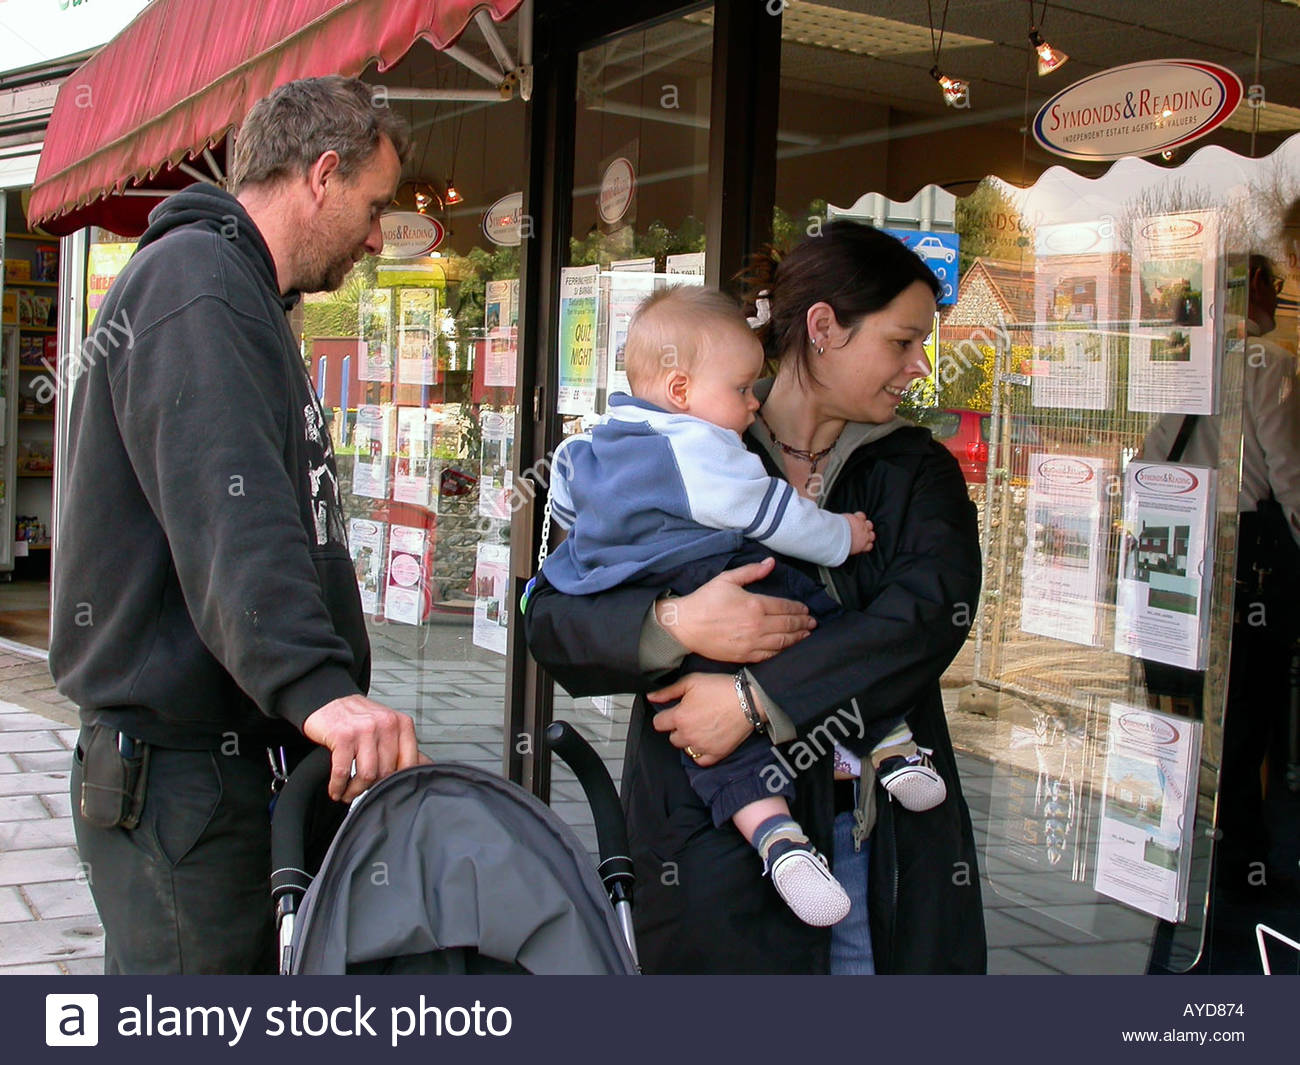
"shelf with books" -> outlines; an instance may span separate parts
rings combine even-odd
[[[0,570],[12,568],[14,556],[41,553],[47,560],[50,553],[48,530],[52,528],[52,485],[56,435],[56,409],[46,394],[53,367],[58,361],[57,346],[60,282],[60,247],[58,238],[26,231],[19,199],[10,192],[0,198],[0,229],[4,233],[0,283],[4,306],[0,310],[4,356],[0,369],[0,393],[4,396],[0,429],[0,478],[9,482],[0,507],[0,539],[8,534],[14,550],[0,550]]]

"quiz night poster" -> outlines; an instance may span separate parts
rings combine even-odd
[[[597,390],[597,366],[595,356],[595,340],[597,317],[597,291],[599,266],[564,268],[561,273],[559,332],[559,384],[557,400],[558,413],[565,415],[583,415],[595,413]]]

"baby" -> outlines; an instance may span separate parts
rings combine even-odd
[[[564,594],[590,594],[633,582],[668,588],[679,596],[692,592],[720,572],[779,553],[831,568],[872,547],[875,532],[864,514],[835,514],[798,495],[788,482],[768,475],[761,460],[741,443],[760,406],[752,390],[763,366],[763,351],[734,303],[719,292],[697,287],[668,287],[645,299],[630,322],[624,360],[633,395],[611,394],[608,413],[592,431],[569,438],[554,455],[550,493],[552,514],[570,534],[542,565],[547,580]],[[777,765],[744,672],[734,673],[739,707],[756,731],[730,755],[710,767],[696,766],[689,748],[682,757],[693,789],[710,808],[716,826],[730,820],[760,855],[777,891],[800,919],[813,926],[833,925],[849,913],[850,900],[790,812],[793,785],[786,774],[764,770]],[[900,720],[886,722],[868,737],[881,784],[909,810],[929,809],[945,800],[947,790]],[[805,602],[820,624],[832,624],[842,611],[819,584],[793,565],[778,561],[771,575],[749,589]],[[688,656],[682,671],[733,672],[736,667]]]

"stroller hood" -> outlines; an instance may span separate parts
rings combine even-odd
[[[353,804],[302,904],[294,931],[292,972],[319,974],[407,972],[442,973],[526,971],[535,974],[634,974],[635,966],[593,862],[573,832],[547,807],[517,785],[471,766],[446,763],[413,767],[385,779]]]

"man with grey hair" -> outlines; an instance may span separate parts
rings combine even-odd
[[[269,806],[275,774],[313,741],[332,750],[331,795],[344,801],[419,758],[412,719],[367,698],[371,654],[349,552],[330,437],[286,316],[301,292],[336,289],[358,258],[381,251],[380,215],[393,199],[409,144],[405,127],[360,81],[328,76],[286,84],[252,107],[235,141],[230,192],[200,183],[170,197],[154,211],[134,257],[113,285],[98,314],[126,342],[87,367],[73,396],[59,558],[55,569],[50,666],[60,691],[79,706],[82,721],[71,784],[76,839],[106,934],[106,972],[266,972],[274,970],[275,948],[269,892]]]

